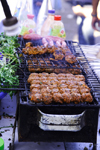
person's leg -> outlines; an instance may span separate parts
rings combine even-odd
[[[83,44],[86,45],[87,43],[84,37],[82,29],[84,19],[86,18],[84,17],[77,16],[79,17],[77,17],[78,31],[78,36],[79,44]]]
[[[84,37],[87,43],[87,44],[92,45],[96,44],[95,43],[95,39],[93,35],[94,31],[91,25],[92,20],[91,19],[93,18],[85,18],[83,22],[82,30],[83,34]]]
[[[95,43],[95,39],[93,35],[93,30],[91,25],[91,21],[90,18],[80,17],[80,16],[76,19],[78,20],[79,18],[80,22],[79,24],[78,22],[78,34],[79,44],[90,45],[94,45]]]
[[[35,5],[34,8],[34,18],[35,22],[37,22],[37,18],[40,8],[40,6]]]

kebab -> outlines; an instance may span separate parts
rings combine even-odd
[[[40,73],[41,74],[31,73],[27,81],[30,83],[30,92],[29,96],[30,100],[36,103],[44,102],[45,104],[49,104],[53,102],[58,103],[68,103],[72,102],[76,103],[83,102],[87,102],[91,103],[93,100],[92,96],[90,92],[90,89],[85,82],[85,79],[83,75],[63,74],[65,73],[58,74],[52,73],[53,74],[43,73],[44,74]],[[37,83],[33,81],[38,80],[38,83]],[[36,100],[36,96],[38,98],[39,100]],[[40,95],[40,99],[39,98]]]

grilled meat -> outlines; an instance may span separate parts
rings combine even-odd
[[[54,81],[58,78],[50,76],[49,76],[48,75],[47,80],[53,81],[52,80]]]
[[[64,80],[65,79],[59,80],[59,77],[58,79],[59,83],[57,84],[61,85],[62,84],[66,84],[66,79]]]
[[[30,84],[40,84],[42,82],[39,80],[34,80],[36,79],[32,80],[31,79]]]
[[[65,59],[68,63],[72,64],[76,62],[77,62],[76,57],[72,54],[65,54]]]
[[[58,87],[57,84],[51,84],[49,85],[50,89],[53,89]]]
[[[47,87],[43,87],[41,90],[42,95],[44,93],[50,93],[51,91],[51,89],[49,87],[45,88]]]
[[[47,76],[45,77],[49,76],[49,74],[45,72],[40,73],[39,74],[38,73],[39,77],[43,76]]]
[[[50,53],[54,53],[57,48],[58,47],[53,46],[49,46],[51,45],[47,46],[47,52]]]
[[[39,55],[43,54],[47,52],[47,48],[43,46],[38,46],[37,49],[37,51]]]
[[[77,103],[81,102],[82,98],[81,100],[81,94],[79,93],[73,93],[75,92],[71,93],[72,97],[72,100],[71,101],[75,103]]]
[[[25,45],[25,47],[33,47],[33,43],[31,42],[27,42]]]
[[[37,73],[32,73],[29,75],[29,79],[31,76],[39,76],[39,74]]]
[[[49,88],[49,85],[47,84],[41,84],[40,88],[42,89],[43,88]]]
[[[60,89],[61,88],[66,88],[67,87],[66,84],[58,84],[58,88]]]
[[[57,45],[57,46],[54,45],[51,39],[48,41],[47,42],[46,38],[43,38],[42,40],[44,44],[45,45],[39,46],[33,46],[31,42],[26,43],[25,49],[24,47],[22,50],[22,51],[24,54],[31,55],[38,55],[36,54],[40,55],[46,53],[52,53],[54,57],[55,58],[51,57],[49,58],[51,59],[58,60],[62,60],[64,57],[66,62],[67,60],[67,62],[72,64],[76,62],[77,61],[75,56],[74,56],[70,50],[67,46],[65,48],[66,43],[65,45],[65,42],[60,40],[61,41],[56,41]],[[63,42],[63,46],[61,45]]]
[[[33,88],[41,89],[40,88],[40,84],[31,84],[30,89],[31,92]]]
[[[39,80],[39,77],[37,76],[30,76],[27,81],[29,83],[33,82],[31,81],[34,80]]]
[[[36,88],[33,88],[31,91],[31,95],[33,92],[33,94],[40,93],[40,89]]]
[[[46,39],[49,40],[53,40],[54,42],[59,41],[63,41],[65,40],[61,38],[56,36],[46,36]]]
[[[59,93],[59,89],[56,87],[57,88],[53,88],[51,91],[52,94],[57,93]]]
[[[47,39],[50,46],[54,46],[54,44],[53,40],[49,39]]]
[[[68,55],[72,54],[72,53],[69,48],[65,47],[67,48],[61,48],[63,54],[67,55],[70,54]]]
[[[55,50],[55,52],[53,54],[56,60],[62,60],[64,57],[64,55],[61,50]]]
[[[44,84],[48,85],[48,80],[44,79],[42,80],[41,78],[40,83],[41,85]]]
[[[48,40],[47,42],[46,38],[42,38],[42,42],[44,46],[44,47],[48,46]]]
[[[64,92],[63,94],[62,92],[62,96],[63,102],[68,103],[72,102],[71,101],[71,95],[68,91],[68,93]]]
[[[54,72],[58,74],[62,72],[63,73],[65,73],[68,74],[66,73],[71,74],[75,74],[73,75],[81,74],[83,72],[79,69],[73,69],[68,68],[64,69],[54,69]]]
[[[40,81],[47,80],[48,77],[44,76],[43,76],[39,77],[39,79]]]
[[[71,93],[79,93],[79,90],[75,88],[72,88],[71,91]]]
[[[65,77],[65,73],[60,73],[59,72],[58,77]]]
[[[61,46],[61,41],[59,40],[60,41],[56,41],[56,45],[57,47],[61,47],[62,45]]]
[[[91,103],[93,100],[91,93],[82,93],[82,100],[83,102],[87,102]]]
[[[61,94],[64,93],[71,93],[71,89],[70,89],[66,87],[67,88],[61,88],[59,89]]]
[[[72,102],[76,103],[83,102],[87,102],[91,103],[93,100],[92,96],[90,92],[90,89],[85,82],[85,79],[83,75],[78,76],[71,74],[67,74],[61,73],[57,75],[58,74],[51,73],[53,74],[43,73],[38,74],[36,73],[31,73],[27,81],[31,84],[30,87],[30,91],[29,98],[36,103],[43,102],[46,104],[50,104],[53,100],[53,102],[61,103],[65,102],[66,103]],[[74,79],[78,78],[77,79],[77,80]],[[42,94],[42,99],[41,97]]]
[[[75,75],[75,79],[79,79],[81,81],[85,81],[85,77],[82,75]]]
[[[59,81],[66,80],[66,77],[60,76],[57,77],[57,78]]]
[[[29,97],[31,100],[32,101],[36,103],[38,103],[42,102],[42,94],[37,93],[35,94],[31,93],[30,95],[29,93]]]
[[[54,80],[50,80],[50,84],[53,85],[58,84],[59,81],[55,78],[52,79]],[[49,81],[49,80],[48,79],[48,81]]]
[[[89,93],[90,91],[90,89],[86,88],[82,87],[84,88],[79,88],[79,90],[81,94],[84,93]]]
[[[42,95],[43,101],[45,104],[49,104],[52,103],[52,94],[50,93],[43,93]]]
[[[66,48],[67,46],[66,42],[65,41],[61,41],[61,47]]]
[[[53,101],[57,103],[63,103],[63,100],[62,102],[63,98],[61,93],[53,93]]]
[[[23,37],[23,39],[28,40],[38,40],[43,38],[39,35],[34,33],[29,33],[31,34],[25,34]]]

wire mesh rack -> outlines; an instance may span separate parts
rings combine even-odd
[[[64,70],[64,68],[68,69],[69,68],[80,69],[82,74],[85,76],[86,82],[90,89],[91,89],[91,93],[93,97],[93,101],[94,102],[90,103],[85,102],[77,104],[72,103],[68,104],[54,104],[54,103],[47,105],[50,106],[67,106],[71,107],[75,106],[82,107],[99,107],[100,105],[100,81],[96,74],[89,63],[85,55],[82,50],[81,46],[76,42],[70,41],[66,41],[67,44],[69,48],[76,57],[77,59],[78,60],[76,64],[71,65],[71,66],[66,63],[67,65],[62,67]],[[43,106],[47,106],[42,102],[37,104],[32,102],[31,102],[28,96],[30,90],[29,90],[30,85],[27,83],[27,79],[28,79],[30,73],[28,69],[27,60],[30,58],[26,55],[22,55],[22,51],[23,45],[18,51],[22,56],[23,60],[23,62],[21,64],[21,68],[23,71],[23,80],[22,78],[24,85],[24,90],[20,91],[19,96],[20,94],[20,101],[22,104],[26,104],[36,106],[38,107]],[[41,63],[37,66],[34,67],[34,63],[33,58],[33,62],[32,64],[34,68],[37,67],[38,67],[42,68]],[[59,67],[57,68],[61,69],[61,66],[57,65],[52,67],[54,68]],[[38,59],[39,62],[39,56],[35,56],[35,59]],[[42,55],[42,59],[44,59],[46,57]],[[45,61],[43,62],[47,65],[48,65]],[[48,66],[48,68],[52,68],[51,66]],[[30,56],[31,59],[34,56]]]

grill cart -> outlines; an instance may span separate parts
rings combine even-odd
[[[19,142],[34,141],[40,141],[47,142],[53,141],[58,142],[56,141],[63,142],[92,142],[94,147],[92,148],[96,150],[97,136],[98,115],[100,104],[100,81],[99,79],[90,65],[82,50],[81,46],[77,43],[72,41],[66,41],[67,44],[69,48],[74,55],[77,59],[77,60],[78,61],[73,64],[61,60],[57,61],[54,60],[51,54],[34,55],[36,56],[30,55],[29,56],[23,53],[22,50],[25,45],[24,40],[20,39],[20,43],[21,47],[18,48],[17,51],[18,56],[20,56],[18,59],[22,60],[20,64],[19,70],[18,72],[20,84],[18,88],[17,97],[17,105],[15,122],[13,132],[12,142],[9,147],[9,150],[13,150],[14,148],[14,140],[15,134],[16,122],[18,122],[18,138]],[[74,74],[81,73],[79,74],[84,75],[86,83],[91,90],[91,94],[93,98],[93,100],[91,103],[87,102],[74,103],[74,102],[59,104],[61,103],[53,103],[53,102],[47,105],[46,104],[42,102],[38,103],[31,101],[29,97],[30,87],[29,83],[27,81],[30,74],[29,67],[34,69],[40,68],[45,70],[46,69],[52,69],[48,71],[50,71],[54,72],[60,69],[59,73],[63,73],[67,70],[73,72],[74,70]],[[30,67],[28,61],[30,60],[31,62]],[[34,70],[38,72],[42,72],[39,70]],[[33,43],[36,47],[37,43]],[[40,42],[39,40],[40,44],[41,46],[41,40]]]

